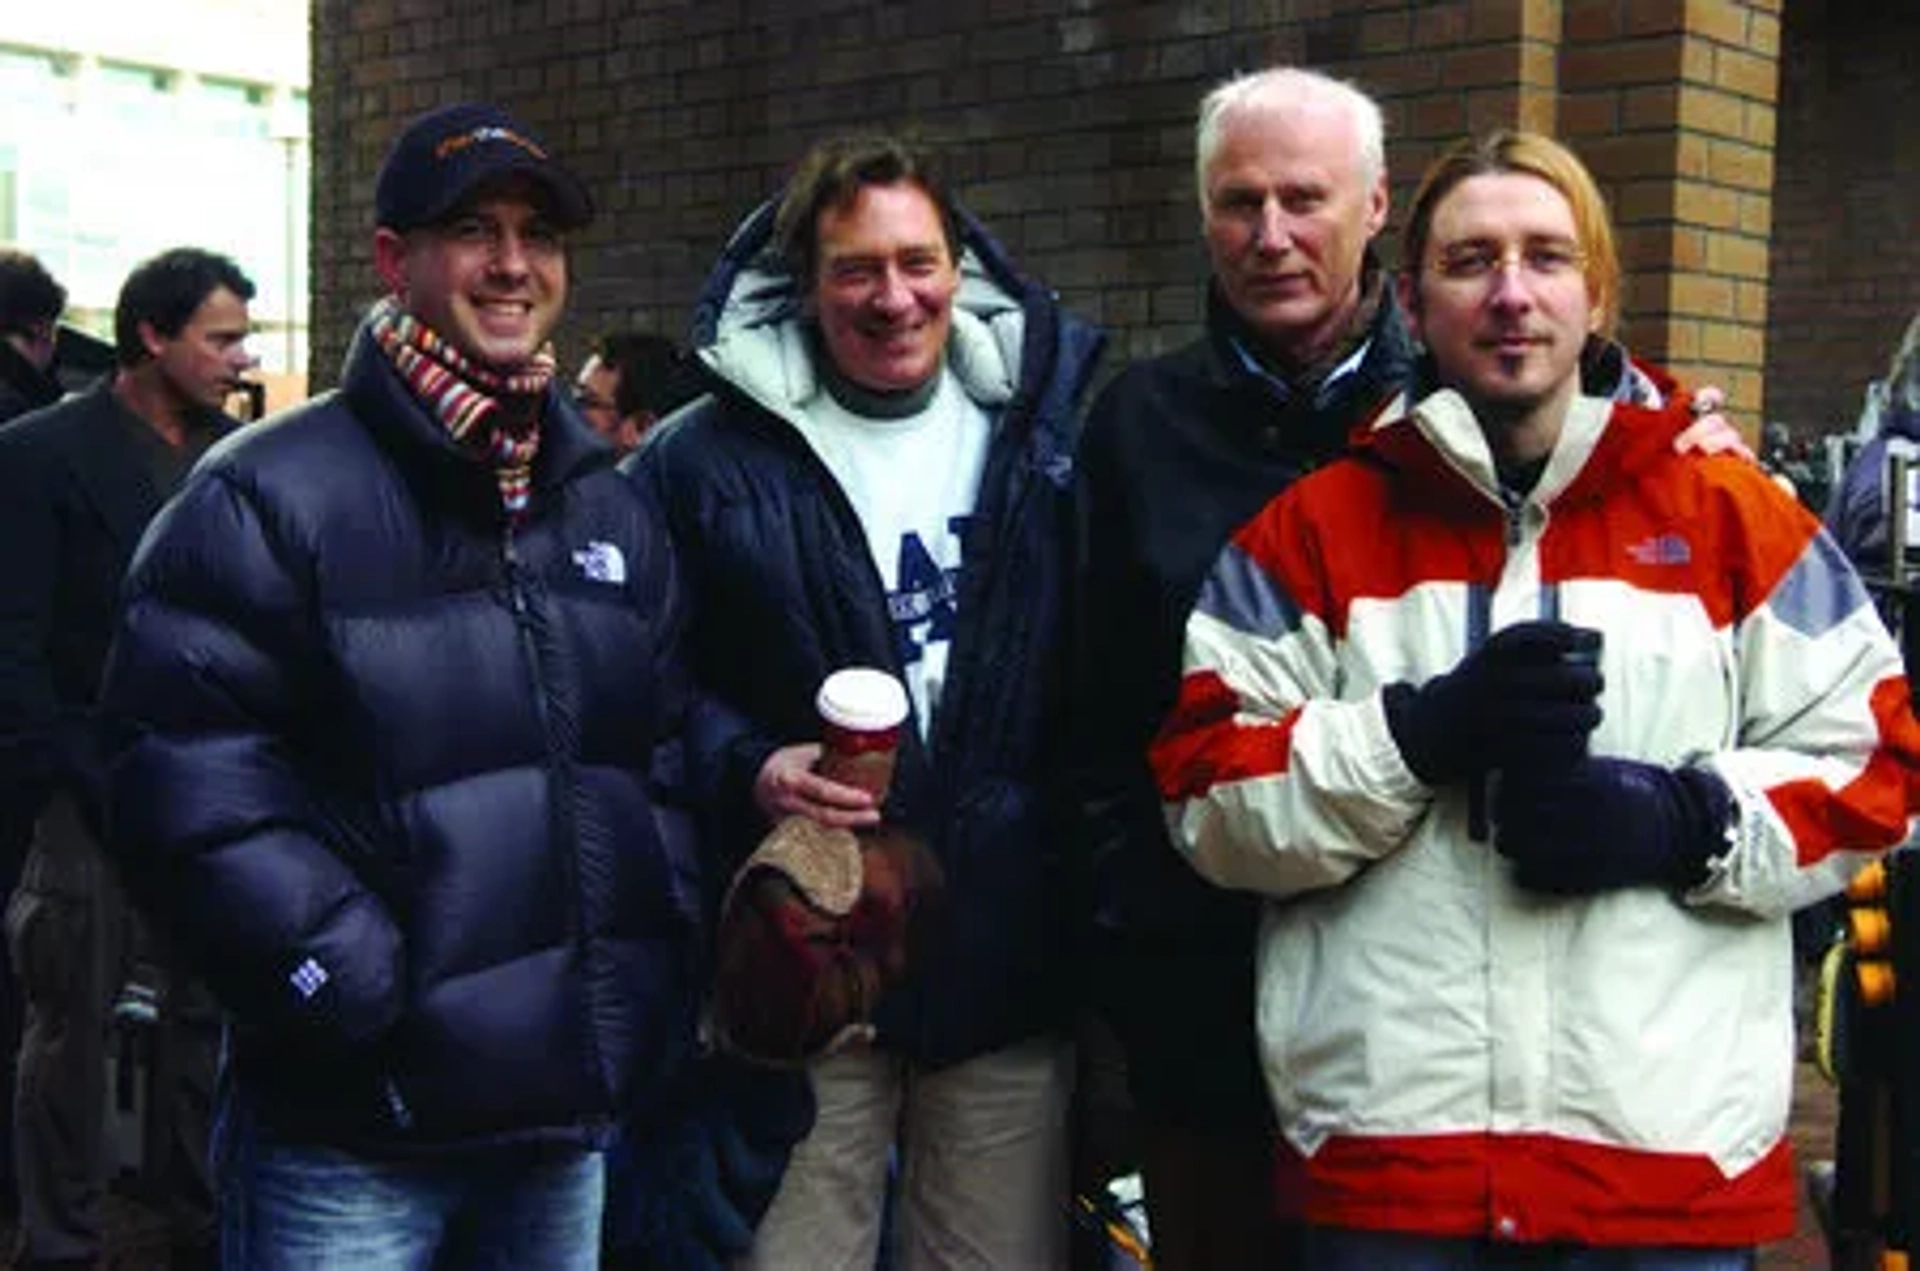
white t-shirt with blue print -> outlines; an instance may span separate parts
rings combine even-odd
[[[975,506],[992,428],[991,417],[964,392],[951,372],[943,368],[939,385],[923,411],[900,418],[877,418],[854,414],[825,392],[811,400],[797,426],[841,486],[860,521],[886,595],[898,658],[922,740],[928,737],[938,708],[957,616],[957,588],[966,523]]]

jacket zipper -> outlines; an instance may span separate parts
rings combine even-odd
[[[1501,773],[1495,769],[1473,782],[1468,791],[1468,834],[1471,841],[1482,843],[1490,841],[1494,830],[1491,818],[1491,805],[1497,795]],[[1523,539],[1525,498],[1503,487],[1497,491],[1504,522],[1504,539],[1509,552],[1519,547]],[[1502,561],[1503,573],[1507,562]]]
[[[578,899],[579,874],[574,855],[574,836],[554,741],[545,677],[535,637],[514,525],[510,518],[502,531],[501,557],[507,584],[509,603],[533,691],[533,702],[545,752],[550,799],[549,828],[557,864],[563,876],[563,893],[568,903],[568,927],[585,984],[586,942]],[[593,1072],[601,1072],[603,1065],[594,1029],[583,1025],[582,1034]]]
[[[1506,489],[1503,487],[1498,491],[1506,526],[1506,543],[1509,549],[1516,548],[1521,544],[1523,535],[1523,518],[1526,501],[1524,497]]]

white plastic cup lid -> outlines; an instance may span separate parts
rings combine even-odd
[[[816,697],[816,709],[823,720],[832,725],[855,732],[881,731],[899,726],[909,713],[907,696],[899,680],[886,671],[862,666],[834,671],[821,684]]]

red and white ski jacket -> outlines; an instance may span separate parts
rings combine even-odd
[[[1356,454],[1292,486],[1245,526],[1222,554],[1188,622],[1183,692],[1151,755],[1176,841],[1214,883],[1269,895],[1259,958],[1258,1020],[1267,1077],[1284,1139],[1278,1170],[1283,1204],[1310,1223],[1523,1241],[1749,1245],[1791,1233],[1796,1199],[1785,1131],[1794,1062],[1788,913],[1839,889],[1866,857],[1903,841],[1920,771],[1920,737],[1898,653],[1850,566],[1814,518],[1749,462],[1672,454],[1687,413],[1578,398],[1542,477],[1526,500],[1503,504],[1488,447],[1464,399],[1447,390],[1388,411]],[[1528,618],[1555,618],[1605,631],[1603,713],[1593,753],[1713,768],[1734,792],[1736,819],[1706,881],[1683,896],[1650,886],[1567,900],[1521,892],[1491,845],[1471,838],[1465,788],[1429,789],[1406,767],[1385,724],[1381,687],[1447,672],[1489,632]]]

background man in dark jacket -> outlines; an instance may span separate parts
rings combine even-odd
[[[1829,530],[1858,567],[1883,569],[1888,563],[1889,520],[1886,483],[1888,451],[1898,447],[1908,455],[1910,462],[1920,461],[1920,314],[1908,323],[1891,357],[1886,377],[1869,385],[1858,435],[1865,443],[1849,464],[1841,482],[1833,490],[1824,518]]]
[[[54,372],[59,317],[65,305],[66,291],[35,257],[23,251],[0,248],[0,423],[58,400],[63,390]],[[11,895],[33,830],[33,812],[16,799],[0,799],[0,895]],[[0,947],[0,1088],[10,1092],[21,1023],[19,999],[10,962]],[[0,1172],[10,1199],[14,1192],[12,1153],[12,1112],[10,1095],[0,1109]]]
[[[855,1045],[810,1067],[819,1117],[794,1155],[749,1257],[750,1266],[871,1266],[878,1244],[890,1149],[901,1142],[901,1266],[1057,1266],[1065,1235],[1066,954],[1070,938],[1061,825],[1050,805],[1049,775],[1057,768],[1073,414],[1102,342],[1097,332],[1058,310],[1048,290],[1017,272],[983,228],[952,206],[917,150],[884,138],[825,143],[804,159],[780,201],[757,210],[734,236],[700,299],[694,345],[721,387],[667,423],[638,453],[637,474],[665,502],[694,596],[696,679],[738,720],[711,749],[724,760],[733,818],[714,845],[735,864],[778,817],[800,814],[834,825],[869,824],[882,814],[865,792],[816,775],[814,692],[829,671],[862,664],[900,676],[913,706],[884,815],[933,847],[948,880],[944,922],[913,982],[881,999],[876,1043]]]
[[[26,1008],[15,1091],[23,1266],[89,1260],[101,1252],[101,1197],[107,1180],[104,1051],[111,1006],[141,951],[129,937],[126,911],[97,843],[100,762],[94,703],[125,569],[143,530],[201,453],[232,424],[219,407],[253,362],[246,345],[252,284],[230,259],[200,250],[180,247],[137,266],[122,287],[115,312],[118,371],[82,395],[22,417],[0,431],[0,544],[9,584],[0,590],[0,775],[7,805],[38,821],[35,838],[5,916],[9,949]],[[211,1255],[211,1202],[206,1183],[206,1135],[218,1025],[215,1009],[183,978],[168,986],[156,965],[140,973],[145,988],[165,990],[156,1094],[171,1115],[150,1122],[148,1152],[165,1154],[179,1265],[187,1266],[191,1244]]]
[[[377,177],[374,256],[387,289],[351,345],[340,387],[211,453],[140,549],[102,696],[115,736],[113,847],[138,895],[192,955],[235,1019],[218,1151],[224,1265],[263,1268],[593,1267],[602,1202],[602,1147],[618,1112],[684,1051],[690,1022],[687,964],[698,907],[690,854],[663,843],[651,811],[654,743],[680,725],[676,588],[664,530],[556,383],[549,337],[567,298],[566,234],[591,218],[588,194],[520,123],[491,106],[459,104],[417,118],[400,136]]]
[[[0,422],[58,400],[62,389],[53,372],[58,320],[65,306],[66,292],[35,256],[13,249],[0,249]]]
[[[632,451],[654,424],[703,391],[699,370],[670,338],[649,331],[613,331],[599,338],[574,380],[574,402],[591,425],[621,454]]]

